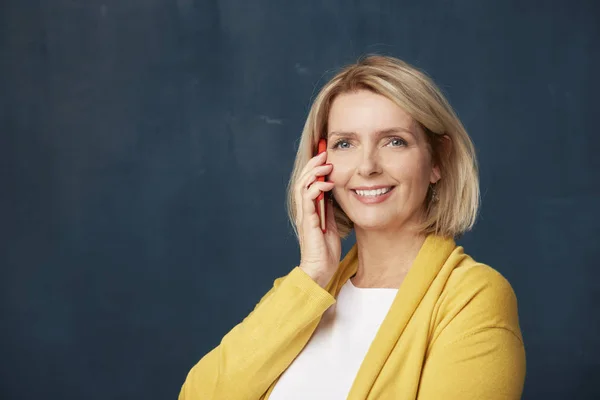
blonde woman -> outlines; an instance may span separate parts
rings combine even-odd
[[[220,345],[204,356],[190,372],[180,392],[180,399],[274,400],[313,399],[436,399],[520,399],[525,375],[525,351],[519,325],[516,297],[508,281],[492,268],[471,258],[453,240],[474,226],[479,204],[479,184],[474,148],[467,132],[438,88],[423,72],[395,58],[371,55],[342,70],[323,87],[313,103],[304,128],[289,187],[288,210],[298,236],[301,252],[301,262],[286,276],[278,279],[249,316],[224,336]],[[328,194],[326,234],[322,232],[314,201],[322,190]],[[341,261],[340,239],[354,230],[357,243]],[[327,139],[327,152],[313,158],[320,137]],[[327,175],[325,183],[316,179]]]

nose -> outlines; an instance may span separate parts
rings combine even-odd
[[[366,177],[374,175],[381,173],[381,168],[377,153],[375,149],[367,149],[365,148],[361,157],[360,163],[358,166],[357,171],[360,176]]]

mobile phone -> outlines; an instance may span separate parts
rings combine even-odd
[[[326,213],[325,194],[321,191],[315,202],[316,212],[319,217],[320,221],[320,225],[323,233],[327,232],[326,231]],[[322,153],[327,150],[327,143],[325,139],[320,139],[318,143],[317,155]],[[319,176],[316,180],[323,182],[325,181],[325,176]]]

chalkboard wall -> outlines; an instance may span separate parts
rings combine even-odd
[[[600,188],[599,76],[600,68],[600,2],[591,0],[518,1],[446,0],[408,1],[79,0],[4,0],[0,2],[0,353],[1,361],[0,395],[1,399],[175,399],[189,369],[253,308],[275,278],[286,274],[299,262],[298,248],[284,209],[285,190],[299,136],[313,95],[337,69],[369,52],[397,56],[427,71],[447,95],[474,140],[480,161],[483,207],[476,228],[459,241],[471,255],[501,272],[515,288],[527,353],[527,375],[523,399],[600,399]]]

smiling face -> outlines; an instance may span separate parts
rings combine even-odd
[[[433,165],[430,150],[424,133],[412,117],[386,97],[366,90],[360,91],[342,94],[336,97],[331,106],[328,121],[328,162],[333,164],[333,170],[328,179],[335,182],[333,193],[338,204],[354,223],[356,229],[374,230],[399,229],[421,221],[428,185],[440,179],[439,167]]]

